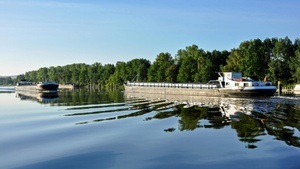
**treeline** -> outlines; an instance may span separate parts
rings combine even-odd
[[[245,41],[240,44],[238,48],[235,48],[230,51],[205,51],[196,45],[188,46],[184,49],[179,49],[174,57],[169,52],[159,53],[153,63],[145,59],[136,59],[126,62],[118,62],[114,65],[97,63],[90,65],[84,63],[53,67],[48,68],[44,67],[34,71],[27,72],[17,77],[17,80],[25,79],[35,81],[55,81],[61,83],[73,83],[83,87],[86,87],[111,90],[122,88],[124,82],[131,80],[146,82],[146,81],[157,82],[206,82],[211,79],[216,79],[218,75],[215,73],[221,71],[237,71],[242,72],[244,76],[249,76],[257,80],[262,80],[266,75],[274,83],[280,80],[285,84],[292,84],[300,81],[300,39],[297,38],[293,43],[288,37],[284,38],[268,38],[264,40],[256,39]]]
[[[0,85],[5,85],[6,86],[14,84],[16,82],[11,78],[13,77],[0,77]]]

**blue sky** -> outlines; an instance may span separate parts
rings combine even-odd
[[[118,61],[129,61],[135,58],[144,58],[153,62],[160,52],[170,52],[174,58],[178,50],[194,44],[207,51],[218,50],[230,50],[237,47],[242,41],[258,38],[262,39],[275,37],[282,38],[287,36],[292,40],[299,38],[300,19],[300,1],[296,0],[177,0],[0,0],[0,75],[18,75],[41,67],[60,66],[75,63],[84,63],[91,64],[97,62],[104,64],[110,63],[114,64]]]

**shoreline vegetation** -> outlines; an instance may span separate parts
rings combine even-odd
[[[123,85],[126,81],[131,80],[142,82],[206,82],[212,79],[217,79],[217,72],[234,71],[242,72],[244,76],[248,76],[258,80],[262,80],[267,76],[269,80],[275,84],[280,80],[284,86],[291,86],[300,82],[300,38],[296,38],[293,43],[288,37],[284,38],[267,38],[263,40],[257,39],[253,39],[242,42],[237,48],[221,51],[216,50],[210,51],[205,51],[196,45],[187,46],[185,49],[179,49],[174,56],[167,52],[162,52],[158,54],[155,60],[151,63],[149,60],[141,58],[134,59],[127,62],[120,61],[115,64],[106,64],[104,65],[99,62],[90,65],[83,63],[79,63],[62,66],[43,67],[37,70],[29,71],[14,78],[10,77],[0,77],[0,85],[13,85],[18,81],[22,79],[30,80],[35,82],[42,81],[54,81],[63,84],[73,84],[82,88],[86,88],[98,90],[116,90],[123,89]]]

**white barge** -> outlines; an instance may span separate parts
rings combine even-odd
[[[139,93],[146,93],[150,94],[151,93],[163,94],[186,95],[209,96],[221,97],[224,96],[240,96],[244,97],[249,96],[273,96],[276,91],[276,86],[273,86],[271,82],[265,81],[255,81],[248,77],[242,77],[242,73],[238,72],[225,72],[223,73],[219,73],[219,78],[216,80],[210,80],[207,84],[193,83],[162,83],[140,82],[128,82],[124,85],[126,92]]]
[[[300,84],[296,84],[293,90],[290,91],[292,91],[296,94],[300,94]]]
[[[300,84],[296,84],[294,88],[294,91],[300,92]]]

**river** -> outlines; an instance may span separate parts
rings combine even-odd
[[[35,95],[26,95],[19,93],[8,87],[0,87],[0,168],[33,169],[49,169],[70,168],[74,169],[117,168],[127,169],[176,168],[203,168],[210,169],[229,168],[233,169],[244,168],[251,168],[293,169],[300,168],[300,96],[292,94],[265,98],[196,98],[180,96],[180,99],[166,96],[149,96],[137,95],[120,92],[105,93],[81,90],[73,91],[60,91],[58,97],[45,98]]]

